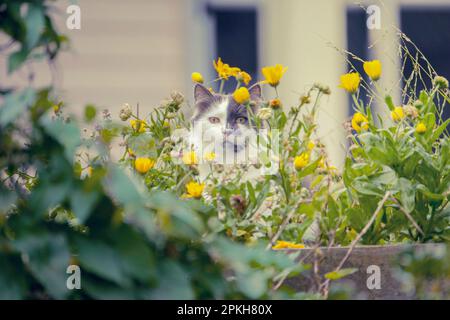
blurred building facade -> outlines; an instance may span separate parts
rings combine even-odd
[[[343,50],[350,49],[365,59],[379,58],[383,64],[383,74],[380,84],[399,102],[401,83],[399,72],[398,45],[395,28],[403,29],[418,45],[444,75],[450,77],[450,32],[450,0],[396,0],[374,1],[326,0],[137,0],[130,1],[112,0],[79,0],[75,1],[58,1],[60,24],[59,29],[71,39],[71,50],[61,55],[52,72],[44,64],[26,67],[35,69],[37,85],[54,82],[73,111],[77,114],[87,102],[109,109],[115,116],[123,103],[138,104],[143,112],[154,107],[174,89],[183,92],[192,103],[191,71],[200,71],[208,81],[215,78],[212,61],[220,55],[226,63],[238,66],[250,72],[255,80],[261,80],[260,67],[280,63],[288,67],[279,91],[286,107],[296,104],[299,96],[316,81],[330,86],[333,95],[323,98],[319,119],[319,137],[323,139],[334,163],[340,167],[345,151],[345,132],[343,124],[351,114],[347,94],[338,88],[339,76],[349,70]],[[66,7],[73,2],[81,7],[81,30],[69,30],[65,27]],[[367,15],[364,8],[372,4],[379,6],[381,13],[381,29],[370,30],[366,27]],[[5,59],[0,57],[0,76],[10,84],[28,82],[25,69],[12,78],[6,75]],[[217,83],[209,82],[206,84],[214,87]],[[268,97],[274,93],[266,91]]]

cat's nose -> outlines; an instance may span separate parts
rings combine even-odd
[[[231,129],[224,129],[223,132],[224,136],[228,136],[231,135],[231,134],[233,130]]]

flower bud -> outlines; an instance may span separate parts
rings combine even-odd
[[[122,121],[126,121],[130,118],[132,114],[132,110],[130,105],[127,103],[125,103],[122,107],[120,111],[119,116]]]
[[[416,119],[417,118],[419,113],[417,108],[411,105],[407,105],[403,107],[404,112],[406,116],[412,119]]]
[[[258,111],[257,115],[259,118],[263,120],[267,120],[272,117],[272,110],[269,108],[262,108]]]
[[[278,109],[282,107],[282,103],[281,103],[280,99],[272,99],[269,104],[272,109]]]
[[[445,77],[439,76],[435,76],[433,80],[433,85],[440,89],[447,89],[449,87],[449,83],[447,79]]]
[[[174,103],[176,103],[178,105],[182,104],[184,101],[184,97],[180,92],[174,91],[171,93],[171,97]]]

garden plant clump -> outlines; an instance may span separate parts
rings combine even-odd
[[[118,115],[121,121],[114,121],[107,109],[100,115],[94,105],[86,106],[82,121],[69,116],[53,88],[1,88],[0,133],[0,298],[128,298],[132,299],[181,298],[326,298],[328,282],[352,273],[341,265],[328,274],[313,294],[294,293],[283,286],[284,279],[312,267],[297,261],[297,254],[281,249],[293,249],[344,246],[366,245],[429,242],[447,242],[450,237],[450,144],[447,121],[441,118],[449,100],[448,81],[434,70],[416,47],[413,53],[407,38],[400,34],[399,38],[409,44],[401,47],[401,58],[415,66],[412,75],[405,75],[401,101],[395,101],[378,82],[383,75],[381,61],[363,61],[351,55],[351,71],[341,77],[340,87],[352,96],[354,113],[345,125],[349,144],[344,166],[338,169],[332,164],[318,135],[316,117],[322,99],[333,93],[329,86],[317,82],[298,98],[298,104],[290,108],[284,104],[277,89],[287,68],[279,64],[262,68],[262,79],[259,84],[267,87],[268,96],[258,103],[257,111],[253,113],[249,89],[252,79],[247,72],[218,59],[212,64],[217,72],[218,94],[224,94],[225,81],[236,81],[236,89],[230,93],[236,102],[245,106],[255,128],[268,130],[262,142],[275,149],[276,158],[261,154],[256,168],[266,168],[270,172],[248,182],[242,179],[248,167],[227,167],[221,164],[214,153],[200,154],[180,146],[183,138],[178,132],[190,132],[192,124],[186,115],[189,100],[175,91],[157,107],[124,104]],[[10,73],[39,57],[54,61],[67,39],[56,32],[48,15],[48,3],[28,4],[26,14],[20,14],[20,0],[16,6],[8,6],[1,12],[5,19],[0,28],[20,50],[8,53]],[[68,291],[66,269],[70,265],[79,265],[83,273],[83,290]],[[403,270],[417,276],[416,286],[420,286],[420,263],[403,260]],[[209,165],[212,173],[203,179],[199,175],[199,164]],[[205,83],[202,74],[193,72],[193,83]],[[365,75],[359,74],[353,63],[362,65]],[[121,154],[115,161],[118,143]],[[93,128],[81,131],[80,126]]]
[[[305,244],[334,245],[348,245],[359,235],[362,244],[389,244],[413,242],[440,242],[448,240],[449,232],[450,145],[447,128],[450,120],[443,121],[441,115],[447,101],[448,83],[445,78],[431,75],[430,88],[422,90],[416,95],[414,88],[407,84],[404,90],[404,103],[395,104],[389,95],[384,95],[377,82],[381,75],[381,62],[376,60],[362,63],[368,79],[353,71],[341,76],[341,88],[351,93],[354,104],[354,114],[347,124],[349,149],[344,166],[340,171],[330,163],[323,145],[317,135],[316,114],[322,97],[331,93],[329,86],[316,84],[300,98],[297,106],[284,110],[276,89],[286,68],[280,65],[263,68],[265,79],[261,82],[274,88],[274,96],[262,102],[258,112],[254,116],[256,124],[269,128],[269,141],[273,131],[279,133],[278,170],[272,174],[267,174],[251,181],[242,182],[242,172],[225,179],[218,179],[214,173],[225,169],[215,162],[214,154],[200,155],[193,151],[173,152],[181,141],[171,133],[178,128],[191,126],[180,109],[184,100],[180,94],[175,93],[147,117],[139,118],[127,104],[122,111],[130,125],[119,130],[123,140],[124,151],[120,163],[133,170],[142,179],[149,190],[170,190],[180,197],[208,205],[218,212],[213,224],[216,231],[237,240],[248,243],[265,242],[277,248],[300,247]],[[248,84],[240,82],[242,70],[226,65],[219,59],[215,64],[221,86],[233,75],[238,82],[233,97],[238,100]],[[202,159],[214,169],[204,181],[198,175],[198,166]],[[375,117],[371,107],[377,102],[382,104],[380,115]],[[270,159],[262,157],[264,167],[273,165]],[[369,97],[367,105],[360,98],[363,91]],[[194,72],[193,81],[203,81],[203,77]],[[242,100],[248,105],[252,103],[247,97]],[[373,217],[381,200],[383,205]]]

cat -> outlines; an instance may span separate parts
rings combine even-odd
[[[231,168],[238,166],[246,166],[245,179],[252,178],[259,173],[257,169],[253,165],[258,162],[257,130],[254,122],[250,115],[256,114],[259,104],[262,100],[261,86],[256,84],[249,88],[250,98],[249,111],[245,105],[238,104],[231,95],[213,93],[201,84],[195,84],[194,91],[195,108],[192,120],[191,144],[194,150],[203,160],[206,155],[213,153],[215,156],[214,162],[217,164],[222,164],[226,167]],[[211,166],[203,161],[199,166],[199,171],[201,179],[205,179],[211,172]]]

